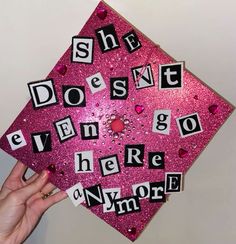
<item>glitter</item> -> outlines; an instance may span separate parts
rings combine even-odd
[[[131,122],[127,119],[125,119],[124,122],[125,125],[127,125]]]
[[[135,227],[131,227],[133,228],[129,228],[127,231],[129,234],[134,235],[138,232],[137,231]]]
[[[110,120],[114,120],[116,117],[115,113],[114,115],[113,113],[110,118],[112,119]]]
[[[114,133],[113,136],[116,140],[117,139],[119,138],[119,134],[118,133]]]

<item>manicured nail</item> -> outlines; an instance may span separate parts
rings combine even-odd
[[[41,174],[42,179],[43,178],[46,178],[48,175],[49,174],[47,170],[43,170]]]

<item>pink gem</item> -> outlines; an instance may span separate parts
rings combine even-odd
[[[188,151],[186,150],[181,148],[181,150],[180,148],[178,153],[180,158],[183,158],[187,156],[188,155]]]
[[[209,106],[208,110],[210,110],[208,111],[214,115],[217,113],[218,109],[218,105],[214,104],[210,106]]]
[[[50,164],[47,168],[47,171],[48,169],[51,173],[55,173],[56,172],[56,168],[54,164]]]
[[[137,114],[141,114],[144,110],[144,107],[141,105],[136,105],[135,108],[135,112],[136,110]]]
[[[134,227],[130,228],[126,231],[130,234],[133,235],[137,234],[136,233],[136,228]]]
[[[101,8],[97,10],[97,16],[102,20],[104,20],[107,16],[107,10],[102,8]]]
[[[56,68],[57,72],[62,75],[64,76],[66,74],[67,70],[67,69],[66,65],[58,65]]]

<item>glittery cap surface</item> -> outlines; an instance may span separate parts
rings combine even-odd
[[[0,145],[2,149],[24,163],[38,173],[47,168],[53,172],[50,176],[50,181],[64,191],[80,181],[85,188],[98,184],[103,188],[121,188],[121,197],[133,196],[132,185],[144,182],[157,182],[165,180],[165,172],[182,172],[184,175],[234,109],[227,101],[217,94],[184,67],[183,76],[183,89],[159,89],[159,65],[175,63],[175,60],[103,2],[100,3],[78,35],[82,37],[93,37],[94,43],[93,64],[84,64],[71,62],[72,47],[70,46],[46,78],[53,79],[59,103],[51,106],[35,110],[30,100],[0,140]],[[118,216],[113,212],[104,213],[102,205],[89,208],[92,212],[133,241],[137,238],[154,215],[159,210],[163,203],[150,203],[148,199],[140,199],[141,212]],[[102,53],[94,31],[110,24],[114,25],[121,47],[108,52]],[[85,86],[86,107],[64,107],[62,86]],[[201,119],[202,132],[188,137],[181,137],[177,124],[176,119],[196,112]],[[141,167],[124,167],[125,146],[133,144],[145,144],[144,165]],[[94,172],[83,174],[75,173],[74,153],[77,152],[93,150],[94,166]],[[142,89],[136,89],[135,83],[131,69],[138,66],[151,66],[154,82],[154,86],[147,87]],[[155,110],[171,110],[170,130],[169,135],[160,134],[152,132],[153,116]],[[110,81],[111,77],[128,77],[129,86],[128,97],[124,100],[110,100]],[[78,135],[63,143],[59,141],[53,122],[70,116]],[[33,153],[31,134],[43,131],[50,131],[52,140],[52,150],[45,153]],[[100,170],[98,159],[111,155],[117,155],[120,163],[120,173],[103,177]],[[80,124],[89,122],[97,122],[99,126],[99,138],[92,140],[82,140],[80,133]],[[155,151],[165,152],[165,169],[148,169],[148,152],[157,152]],[[101,73],[107,88],[93,95],[85,79],[99,72]],[[121,38],[133,29],[137,35],[142,47],[130,54]],[[8,134],[21,130],[28,145],[16,150],[12,150],[7,139]],[[122,120],[123,124],[113,125],[111,129],[111,122],[117,118]]]

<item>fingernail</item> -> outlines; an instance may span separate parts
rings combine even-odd
[[[46,178],[48,175],[49,174],[47,170],[43,170],[41,174],[42,179],[43,178]]]

